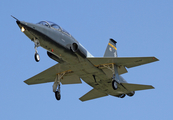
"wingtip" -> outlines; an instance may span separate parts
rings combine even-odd
[[[78,99],[82,102],[85,102],[80,98]]]
[[[25,84],[30,85],[32,85],[28,83],[26,79],[25,81],[23,81]]]
[[[158,61],[159,61],[159,59],[155,57],[153,57],[153,60]]]
[[[154,89],[156,88],[151,85],[152,88],[150,89]]]

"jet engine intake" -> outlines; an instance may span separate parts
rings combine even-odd
[[[77,43],[72,43],[71,48],[72,52],[73,52],[79,55],[84,58],[88,57],[87,56],[87,52],[85,48],[79,44]]]
[[[47,55],[52,59],[60,63],[61,63],[65,62],[60,58],[48,51],[47,50]]]

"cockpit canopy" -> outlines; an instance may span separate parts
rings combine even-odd
[[[42,21],[37,24],[40,24],[46,26],[50,28],[51,28],[51,27],[61,31],[70,36],[71,36],[66,30],[62,28],[58,25],[55,23],[48,21]]]

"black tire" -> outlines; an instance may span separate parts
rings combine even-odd
[[[35,53],[35,58],[36,62],[39,62],[40,61],[40,57],[38,53]]]
[[[58,91],[56,91],[55,94],[55,98],[58,100],[62,99],[61,98],[60,92]]]
[[[117,90],[118,86],[115,80],[113,80],[112,83],[112,88],[115,90]]]
[[[123,94],[119,96],[119,98],[123,98],[127,95],[125,94]]]
[[[135,93],[135,91],[131,91],[131,93],[126,94],[130,97],[132,97]]]

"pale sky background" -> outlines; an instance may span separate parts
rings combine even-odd
[[[173,120],[172,110],[173,112],[173,98],[172,94],[173,90],[173,77],[172,73],[173,59],[173,1],[171,0],[89,0],[85,1],[79,0],[24,0],[0,0],[0,22],[1,20],[0,31],[1,45],[0,49],[1,53],[0,66],[0,120],[87,120],[119,120],[117,119],[124,120]],[[82,81],[82,84],[74,85],[61,85],[62,100],[58,101],[56,100],[52,91],[52,87],[53,83],[29,86],[24,83],[23,81],[56,64],[56,62],[49,58],[43,48],[38,48],[41,59],[39,63],[35,62],[34,57],[34,43],[29,40],[20,30],[15,21],[11,16],[12,15],[23,21],[34,23],[44,20],[52,21],[64,28],[76,38],[84,47],[88,49],[90,53],[97,57],[102,57],[108,44],[109,38],[113,38],[117,41],[118,55],[120,57],[128,57],[155,56],[161,61],[153,63],[129,69],[127,74],[121,75],[130,83],[153,85],[156,89],[136,92],[137,93],[132,97],[126,97],[122,99],[111,96],[101,98],[85,102],[81,102],[79,98],[92,89],[89,85]]]

